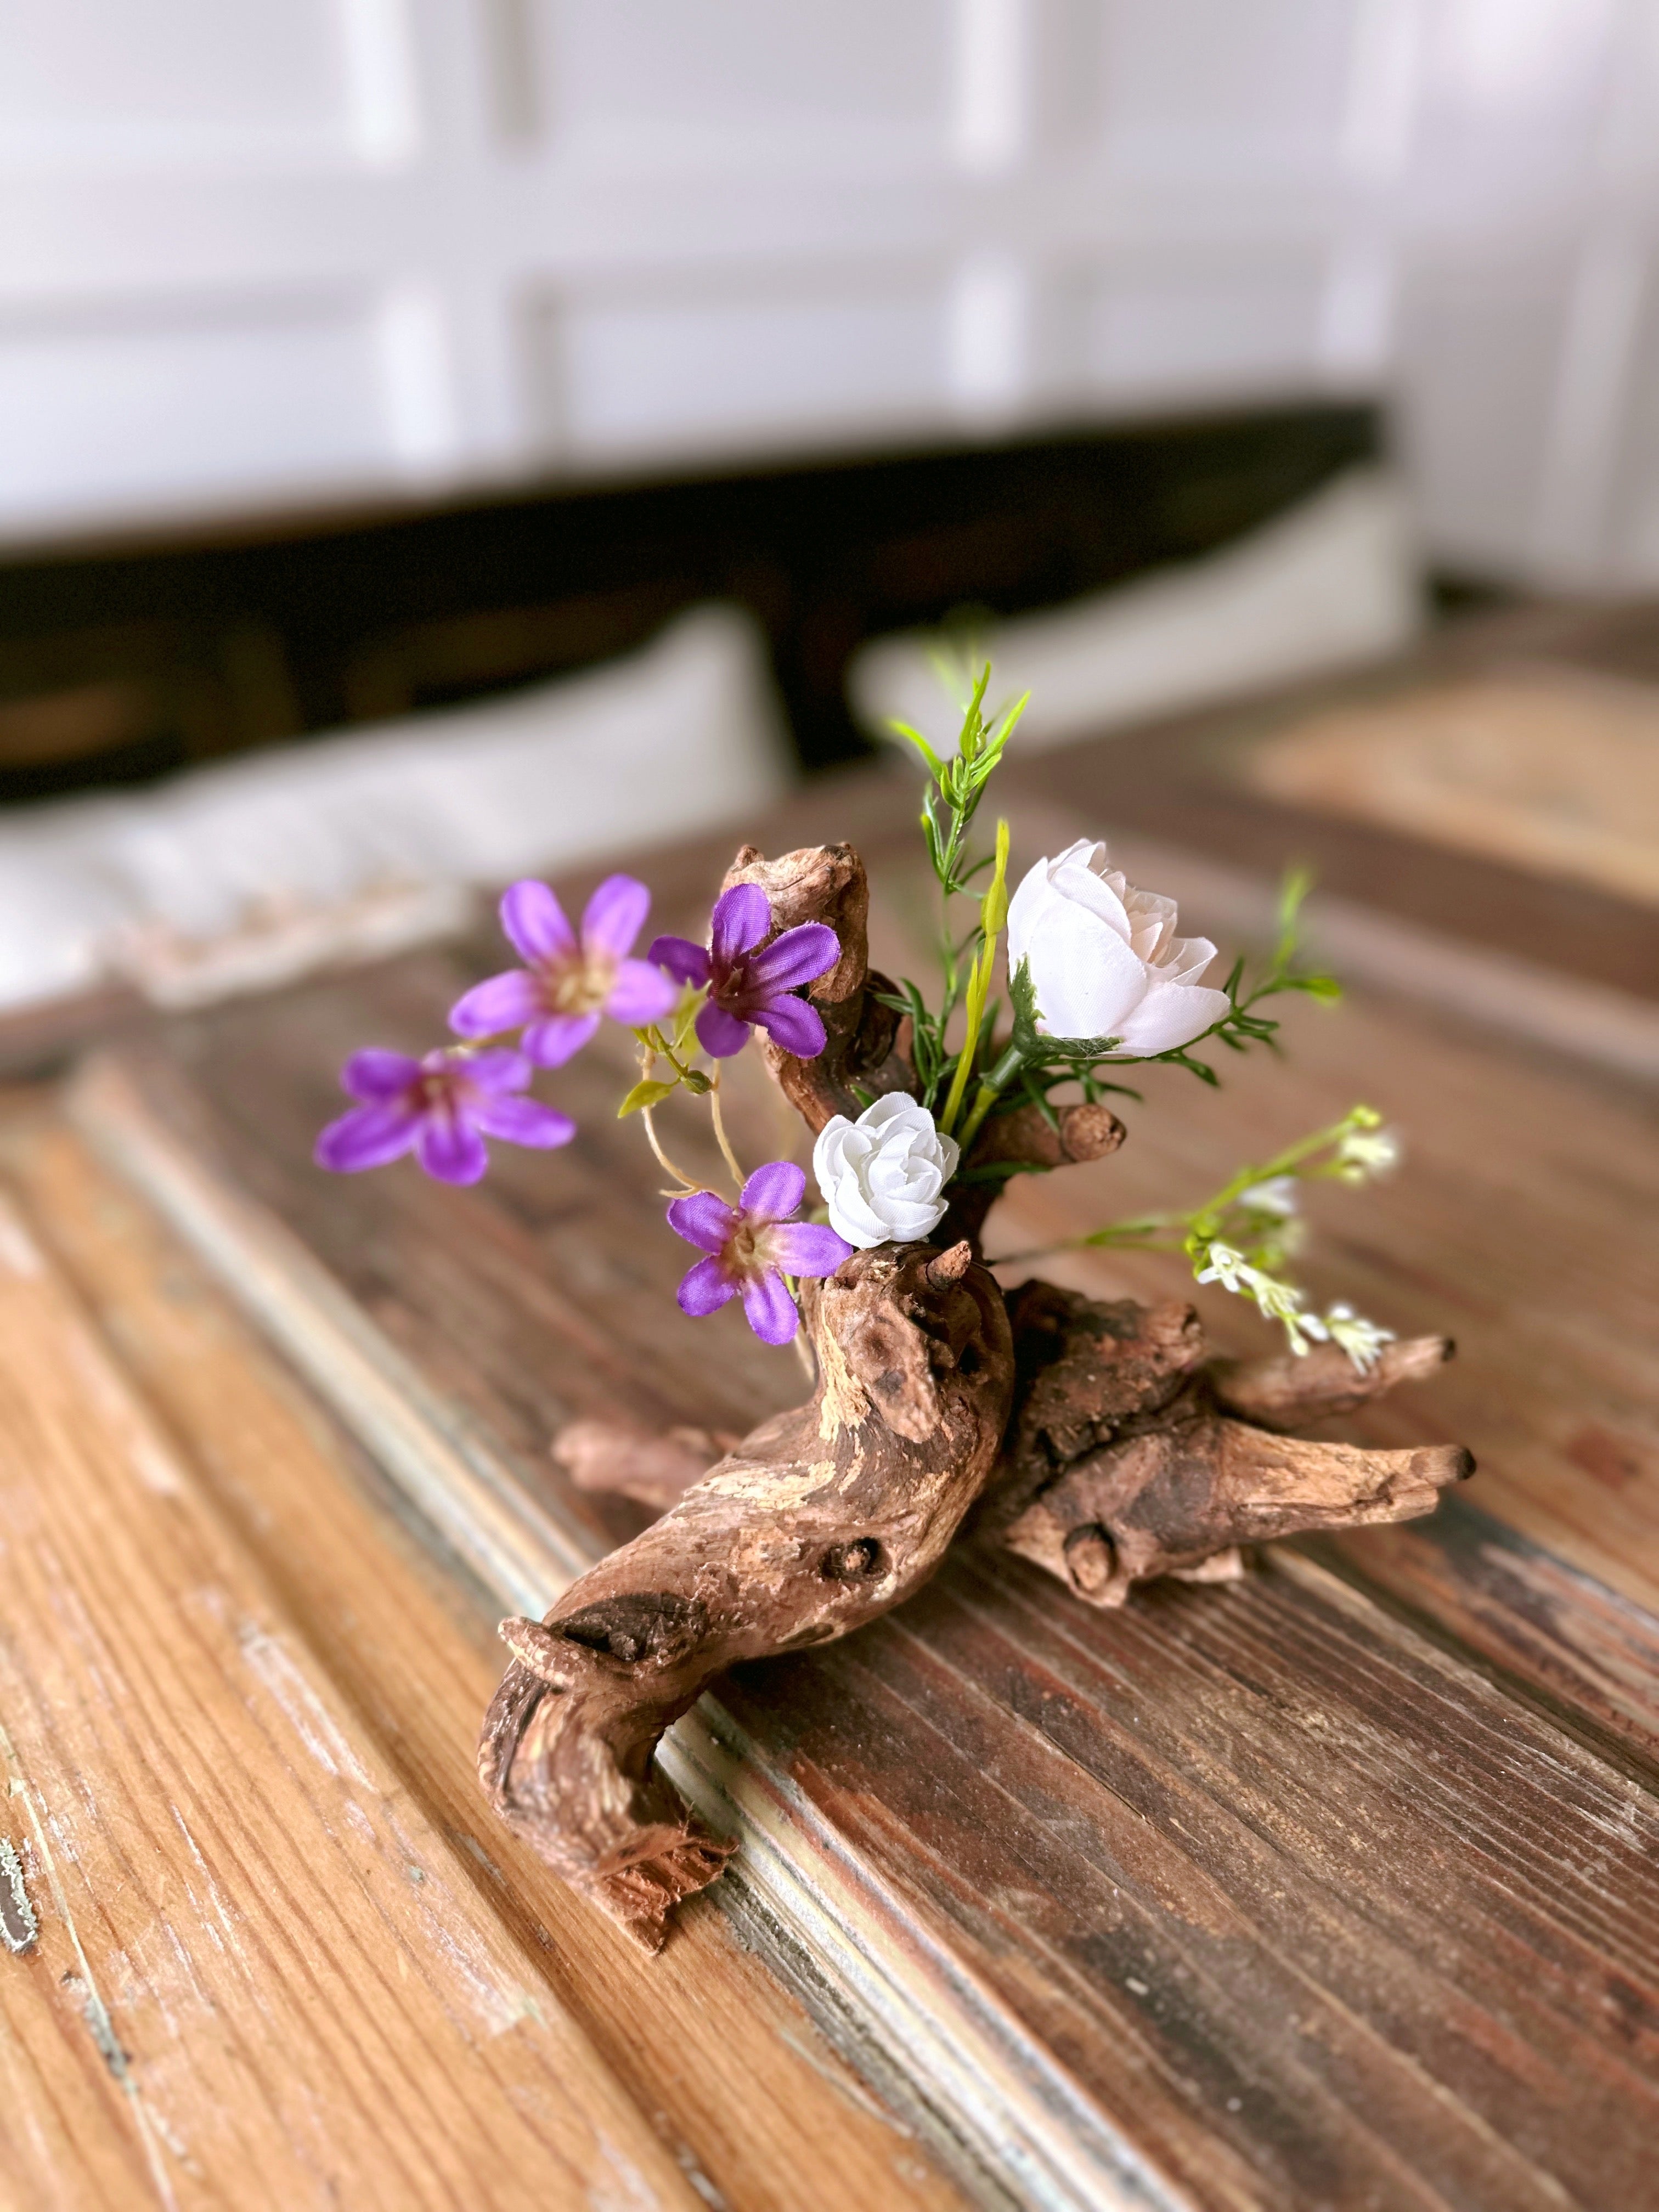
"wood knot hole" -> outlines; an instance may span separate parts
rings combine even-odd
[[[1113,1580],[1116,1565],[1115,1547],[1110,1534],[1097,1522],[1090,1522],[1073,1528],[1065,1539],[1064,1552],[1067,1570],[1078,1590],[1086,1596],[1096,1597],[1107,1589]]]
[[[821,1559],[819,1572],[827,1580],[848,1581],[867,1579],[879,1572],[882,1565],[882,1547],[875,1538],[865,1537],[830,1547]]]

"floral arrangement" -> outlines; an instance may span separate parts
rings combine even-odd
[[[774,1160],[744,1174],[721,1116],[720,1067],[762,1030],[780,1051],[809,1061],[824,1051],[825,1026],[804,990],[836,967],[842,951],[835,930],[817,921],[775,931],[770,901],[755,883],[733,884],[714,903],[707,945],[663,935],[634,956],[651,906],[647,886],[621,873],[600,883],[574,930],[551,889],[532,879],[514,884],[501,900],[501,927],[522,964],[479,982],[449,1012],[455,1042],[418,1058],[371,1048],[352,1055],[340,1079],[357,1104],[318,1138],[317,1163],[338,1172],[378,1167],[411,1152],[428,1175],[459,1185],[478,1182],[488,1170],[487,1139],[552,1149],[577,1134],[569,1116],[526,1094],[536,1071],[558,1069],[593,1039],[605,1017],[632,1030],[641,1074],[618,1105],[621,1117],[638,1115],[659,1164],[679,1187],[666,1211],[669,1227],[704,1254],[680,1283],[681,1310],[701,1317],[739,1297],[754,1334],[772,1346],[796,1338],[799,1313],[792,1283],[832,1275],[853,1250],[926,1239],[945,1218],[957,1174],[999,1185],[1034,1161],[960,1167],[988,1116],[1011,1093],[1050,1115],[1055,1090],[1072,1084],[1088,1103],[1128,1089],[1105,1072],[1137,1060],[1175,1063],[1213,1085],[1219,1079],[1194,1048],[1272,1042],[1279,1024],[1259,1009],[1285,991],[1337,999],[1334,979],[1298,970],[1297,920],[1308,878],[1293,875],[1282,897],[1279,940],[1263,972],[1247,988],[1242,957],[1220,988],[1202,983],[1218,953],[1209,939],[1176,936],[1176,902],[1133,885],[1090,839],[1035,863],[1008,896],[1009,824],[998,821],[993,851],[969,859],[973,819],[1025,702],[986,720],[987,666],[975,687],[951,758],[902,724],[929,771],[921,822],[942,901],[941,981],[932,995],[907,978],[884,1002],[909,1020],[916,1091],[872,1098],[855,1119],[834,1115],[817,1135],[811,1165],[828,1226],[799,1219],[807,1186],[798,1165]],[[1395,1165],[1400,1147],[1372,1108],[1358,1103],[1341,1121],[1239,1172],[1192,1210],[1109,1223],[1071,1245],[1182,1250],[1196,1279],[1246,1297],[1285,1328],[1293,1353],[1332,1340],[1366,1370],[1391,1334],[1339,1303],[1321,1316],[1283,1272],[1302,1242],[1297,1184],[1324,1178],[1359,1184]],[[736,1203],[685,1176],[664,1152],[653,1112],[679,1089],[707,1100]],[[1011,1017],[1004,1034],[990,995],[1000,964],[1006,969]],[[953,937],[957,900],[979,908],[965,937]]]
[[[1031,1560],[1084,1602],[1111,1607],[1156,1575],[1212,1581],[1243,1571],[1239,1545],[1304,1528],[1409,1517],[1473,1466],[1456,1446],[1381,1453],[1300,1440],[1289,1432],[1432,1369],[1451,1349],[1437,1337],[1404,1344],[1343,1304],[1318,1313],[1286,1272],[1300,1243],[1299,1185],[1364,1182],[1395,1164],[1398,1145],[1365,1104],[1235,1176],[1194,1207],[1112,1222],[1070,1240],[1071,1247],[1166,1249],[1284,1328],[1288,1356],[1244,1363],[1211,1360],[1191,1306],[1099,1303],[1037,1281],[1004,1293],[981,1250],[985,1217],[1012,1177],[1106,1156],[1126,1133],[1109,1104],[1132,1068],[1164,1062],[1217,1085],[1208,1046],[1239,1053],[1277,1042],[1271,1001],[1291,992],[1330,1000],[1339,987],[1298,962],[1299,877],[1285,886],[1278,943],[1255,973],[1239,957],[1218,987],[1212,943],[1178,935],[1176,902],[1137,887],[1088,839],[1030,866],[1010,896],[1008,823],[979,849],[975,820],[1025,702],[987,715],[988,666],[973,686],[952,755],[904,727],[927,772],[920,822],[940,900],[939,971],[930,988],[868,969],[865,870],[851,847],[824,846],[769,860],[744,847],[713,906],[706,942],[659,935],[636,953],[651,906],[647,886],[623,874],[602,882],[574,927],[545,884],[517,882],[501,901],[501,926],[520,963],[476,984],[449,1012],[452,1042],[418,1058],[373,1048],[352,1055],[341,1079],[355,1105],[317,1139],[320,1165],[355,1172],[411,1154],[427,1174],[460,1185],[485,1175],[491,1140],[549,1149],[571,1141],[575,1124],[529,1087],[583,1049],[608,1018],[632,1033],[638,1077],[621,1099],[670,1181],[665,1225],[697,1253],[678,1290],[682,1311],[700,1319],[735,1301],[762,1341],[801,1349],[815,1395],[722,1455],[717,1440],[580,1423],[554,1444],[576,1482],[629,1494],[661,1516],[577,1582],[544,1621],[503,1624],[513,1659],[485,1723],[479,1770],[493,1803],[562,1872],[651,1945],[675,1900],[713,1878],[726,1854],[649,1763],[660,1732],[725,1665],[842,1635],[903,1599],[932,1572],[960,1527]],[[769,1072],[812,1133],[812,1182],[794,1161],[739,1162],[722,1112],[722,1068],[756,1039]],[[676,1091],[706,1103],[730,1189],[684,1174],[666,1151],[656,1115]]]

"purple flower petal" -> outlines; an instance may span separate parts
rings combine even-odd
[[[406,1153],[414,1143],[421,1124],[419,1115],[409,1107],[394,1103],[362,1106],[325,1127],[316,1139],[313,1155],[317,1164],[337,1172],[356,1172],[386,1164]]]
[[[814,1058],[824,1049],[826,1037],[823,1022],[816,1009],[802,1000],[786,995],[755,1009],[750,1017],[754,1024],[767,1030],[775,1042],[787,1051],[803,1059]]]
[[[805,984],[828,972],[840,957],[840,944],[836,932],[827,925],[806,922],[787,931],[750,958],[746,972],[750,983],[769,993]]]
[[[746,1278],[742,1285],[742,1296],[746,1317],[756,1335],[769,1345],[781,1346],[792,1340],[799,1326],[799,1312],[777,1269],[769,1267],[761,1275]]]
[[[786,1161],[777,1161],[760,1166],[749,1176],[743,1188],[739,1202],[744,1211],[753,1218],[756,1224],[783,1222],[798,1211],[805,1194],[805,1177],[800,1167]]]
[[[834,1274],[854,1249],[831,1228],[812,1223],[781,1223],[771,1228],[764,1249],[777,1266],[787,1273],[800,1277],[821,1278]]]
[[[427,1065],[434,1069],[446,1069],[452,1076],[485,1092],[519,1091],[526,1088],[532,1079],[532,1068],[523,1051],[502,1046],[453,1060],[441,1052],[429,1056]]]
[[[670,1012],[678,998],[679,987],[672,977],[641,960],[624,959],[619,966],[613,987],[605,1004],[605,1012],[613,1018],[631,1027],[640,1027],[656,1022]]]
[[[675,1199],[667,1208],[667,1221],[680,1237],[711,1254],[723,1253],[737,1223],[732,1209],[714,1193],[703,1191]]]
[[[717,1260],[709,1256],[696,1263],[681,1280],[677,1295],[681,1310],[693,1317],[702,1317],[726,1304],[738,1292],[738,1284],[724,1272]]]
[[[499,912],[502,930],[522,958],[531,964],[562,965],[578,954],[575,936],[555,895],[546,884],[534,879],[522,879],[510,886],[501,898]]]
[[[516,1097],[497,1096],[485,1098],[471,1107],[469,1116],[477,1128],[490,1136],[525,1146],[550,1149],[567,1144],[577,1134],[577,1125],[568,1116],[535,1099]]]
[[[647,960],[665,970],[681,983],[700,988],[707,985],[710,976],[709,954],[703,947],[679,936],[659,936],[648,947]]]
[[[518,1029],[538,1017],[544,1009],[537,979],[525,969],[516,969],[501,973],[473,987],[452,1007],[447,1020],[453,1033],[466,1037],[480,1037]]]
[[[420,1079],[422,1064],[411,1056],[380,1048],[367,1048],[353,1054],[343,1066],[340,1079],[343,1088],[353,1097],[369,1103],[391,1103]]]
[[[736,884],[721,894],[714,908],[711,921],[711,957],[716,968],[728,966],[741,954],[761,942],[771,927],[771,907],[764,892],[756,884]]]
[[[416,1146],[419,1164],[430,1176],[452,1184],[465,1185],[477,1182],[487,1170],[488,1157],[484,1143],[470,1124],[458,1116],[430,1115],[422,1120]]]
[[[619,959],[629,953],[650,910],[651,895],[646,884],[625,874],[616,874],[601,882],[588,901],[582,918],[581,936],[584,951],[591,954],[596,951]]]
[[[555,1014],[543,1018],[525,1031],[521,1041],[526,1055],[539,1067],[556,1067],[565,1064],[592,1038],[599,1026],[599,1015],[596,1012],[588,1014]]]
[[[750,1037],[749,1025],[710,1000],[699,1010],[696,1021],[696,1033],[703,1049],[716,1058],[730,1057],[741,1051]]]

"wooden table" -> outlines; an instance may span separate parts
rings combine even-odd
[[[1174,1069],[1152,1070],[1121,1155],[1057,1181],[1024,1180],[991,1225],[994,1253],[1203,1190],[1231,1168],[1366,1097],[1405,1128],[1408,1165],[1386,1187],[1322,1201],[1310,1279],[1406,1333],[1449,1328],[1461,1355],[1442,1380],[1374,1410],[1348,1432],[1382,1443],[1456,1437],[1478,1455],[1477,1480],[1426,1523],[1272,1550],[1237,1588],[1152,1587],[1115,1614],[1084,1609],[1018,1560],[963,1553],[904,1611],[830,1650],[742,1671],[674,1733],[670,1771],[744,1847],[657,1961],[642,1961],[486,1817],[470,1768],[502,1609],[535,1609],[639,1516],[562,1487],[547,1440],[580,1413],[738,1428],[800,1395],[795,1367],[720,1319],[692,1328],[672,1312],[678,1261],[633,1130],[610,1118],[622,1061],[599,1046],[556,1080],[584,1134],[559,1155],[508,1154],[476,1191],[439,1190],[409,1170],[329,1182],[307,1164],[345,1049],[429,1042],[485,939],[153,1027],[86,1060],[65,1088],[18,1088],[0,1121],[0,1722],[21,1887],[0,1963],[0,2201],[9,2205],[1043,2205],[1621,2212],[1659,2202],[1659,1160],[1647,1093],[1436,988],[1393,990],[1382,924],[1370,975],[1344,1010],[1295,1009],[1286,1057],[1240,1062],[1218,1099]],[[922,911],[905,786],[875,774],[809,793],[760,836],[768,848],[851,833],[883,890],[877,954],[904,963]],[[1010,775],[1018,853],[1109,822],[1117,751],[1102,747]],[[1167,857],[1188,907],[1248,923],[1261,879],[1222,864],[1216,836]],[[647,861],[665,927],[692,921],[723,857],[710,847]],[[1176,1294],[1174,1262],[1115,1254],[1045,1270],[1103,1293]],[[780,1127],[760,1087],[735,1100],[738,1150],[774,1156]],[[1218,1341],[1263,1340],[1224,1296],[1197,1294]]]

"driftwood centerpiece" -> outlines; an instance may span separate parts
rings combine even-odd
[[[555,1869],[653,1949],[676,1902],[714,1880],[729,1853],[683,1806],[652,1761],[660,1735],[727,1666],[837,1638],[905,1600],[929,1577],[961,1528],[1030,1559],[1085,1603],[1121,1605],[1135,1583],[1162,1573],[1216,1580],[1241,1571],[1239,1546],[1302,1530],[1407,1519],[1432,1510],[1440,1489],[1472,1472],[1470,1455],[1455,1445],[1381,1452],[1299,1439],[1291,1432],[1433,1370],[1452,1350],[1443,1338],[1386,1345],[1364,1370],[1334,1342],[1294,1357],[1245,1363],[1210,1359],[1192,1307],[1099,1302],[1036,1281],[1005,1294],[982,1261],[981,1231],[1006,1172],[1103,1158],[1122,1141],[1122,1127],[1098,1098],[1052,1109],[1027,1100],[979,1121],[931,1238],[858,1250],[828,1280],[802,1285],[802,1310],[819,1378],[811,1399],[714,1457],[728,1440],[684,1431],[660,1439],[588,1422],[566,1431],[556,1448],[579,1484],[615,1489],[663,1510],[661,1518],[576,1582],[544,1620],[503,1624],[512,1658],[483,1724],[479,1774],[493,1806]],[[762,1039],[770,1072],[812,1133],[890,1093],[919,1091],[912,1022],[893,1008],[894,987],[867,969],[867,882],[853,848],[833,845],[768,860],[745,847],[726,879],[765,891],[775,938],[809,922],[835,929],[840,957],[810,988],[826,1041],[811,1058]]]

